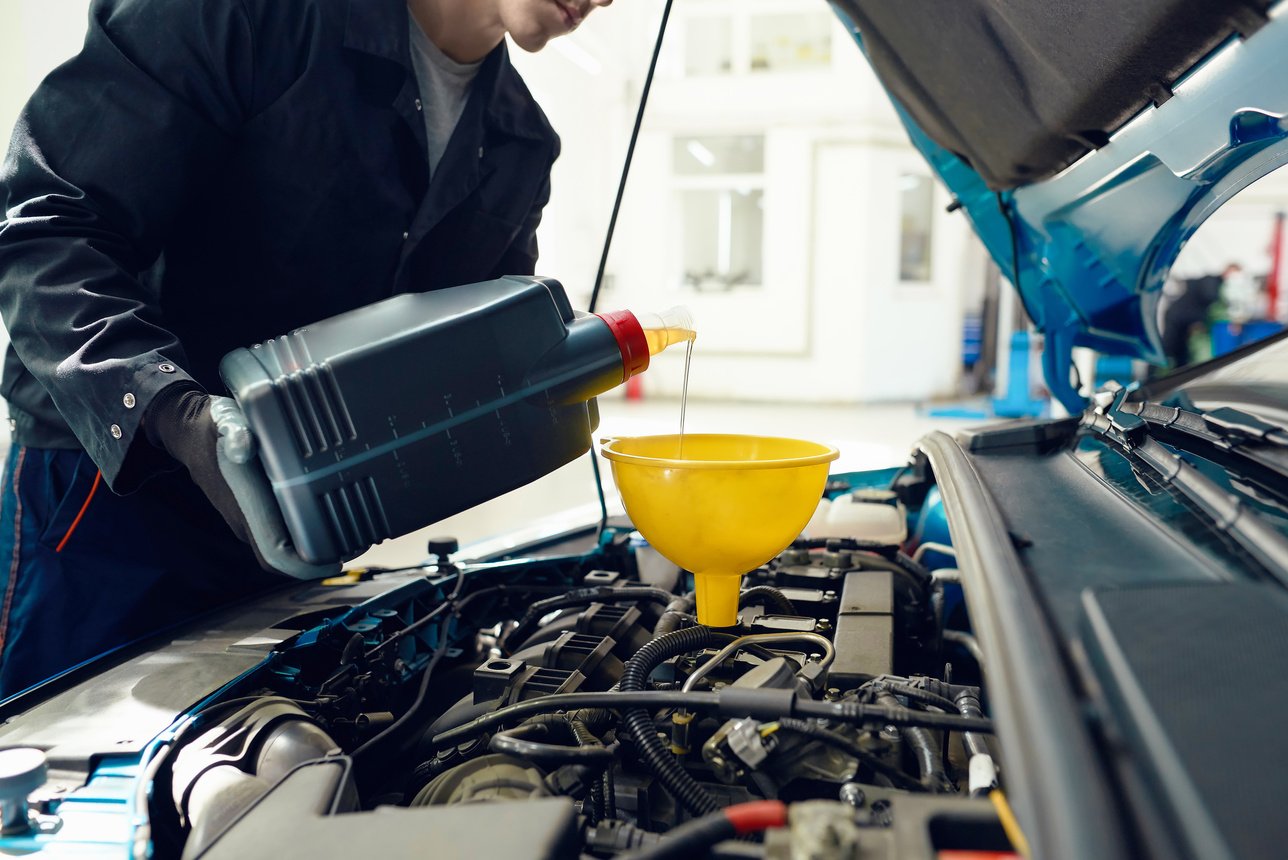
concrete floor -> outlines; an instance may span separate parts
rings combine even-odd
[[[913,404],[888,404],[864,406],[806,406],[690,401],[688,409],[686,432],[720,432],[791,436],[832,444],[842,452],[833,472],[891,467],[904,462],[917,439],[934,429],[954,430],[981,421],[930,417]],[[597,518],[598,506],[589,458],[582,458],[534,483],[403,538],[387,541],[353,562],[351,566],[397,566],[417,563],[425,558],[425,541],[431,537],[447,535],[457,538],[463,546],[491,550]],[[616,398],[600,398],[601,423],[597,438],[673,433],[678,431],[679,403],[675,400],[628,401]],[[600,460],[611,510],[621,512],[606,461]]]

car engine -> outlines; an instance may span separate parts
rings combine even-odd
[[[738,627],[717,629],[697,625],[691,577],[675,568],[641,563],[650,551],[628,527],[608,528],[590,553],[455,564],[450,543],[431,547],[439,561],[418,571],[373,573],[401,583],[376,600],[292,619],[262,667],[191,712],[154,759],[146,829],[158,856],[343,855],[466,857],[939,857],[949,850],[1010,851],[990,795],[998,784],[997,756],[978,659],[948,546],[835,538],[803,539],[743,580]],[[860,501],[905,510],[893,494],[868,494]]]

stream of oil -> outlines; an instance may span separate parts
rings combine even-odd
[[[683,449],[689,373],[696,332],[690,329],[678,328],[645,329],[644,333],[648,344],[650,355],[656,355],[668,346],[682,341],[686,342],[686,355],[683,381],[677,459],[683,459]]]
[[[678,445],[678,459],[683,459],[685,424],[687,405],[687,397],[689,381],[689,374],[694,344],[696,337],[687,339],[686,352],[682,391],[679,440]]]

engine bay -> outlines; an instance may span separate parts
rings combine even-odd
[[[617,857],[951,857],[956,850],[1012,855],[998,788],[999,757],[951,548],[917,527],[918,545],[842,537],[803,539],[743,580],[737,627],[717,629],[696,624],[691,575],[657,562],[630,527],[608,527],[590,552],[456,564],[451,543],[437,546],[438,562],[376,599],[299,616],[265,663],[187,714],[152,760],[145,836],[158,856],[209,857],[306,853],[329,857],[359,849],[376,856]],[[833,502],[878,505],[909,520],[897,494],[833,487]]]

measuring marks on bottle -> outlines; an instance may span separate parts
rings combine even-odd
[[[496,418],[499,431],[504,445],[508,448],[512,446],[512,439],[510,431],[502,415],[500,407],[493,412]],[[503,379],[499,374],[496,379],[498,388],[501,396],[504,400],[506,393]]]
[[[410,488],[413,484],[414,476],[409,466],[399,455],[398,447],[389,451],[400,481],[404,487]],[[387,417],[387,421],[394,440],[399,440],[399,435],[396,424],[397,415],[392,414]]]
[[[464,459],[460,450],[460,443],[453,435],[450,426],[445,429],[445,435],[447,439],[450,453],[457,468],[462,468],[464,465]],[[443,398],[444,405],[447,411],[449,422],[456,417],[451,405],[452,395],[447,393]]]
[[[585,372],[584,366],[576,366],[530,386],[506,392],[497,403],[479,404],[450,415],[447,419],[425,424],[410,432],[398,433],[394,427],[395,416],[388,417],[392,437],[387,441],[367,448],[361,453],[302,475],[271,481],[274,490],[286,490],[295,486],[313,483],[338,472],[347,471],[363,466],[367,462],[390,455],[402,448],[412,446],[440,434],[450,438],[450,428],[467,426],[473,421],[544,392],[552,409],[557,409],[558,405],[548,392],[575,380]],[[560,423],[557,411],[552,417],[555,424]]]

